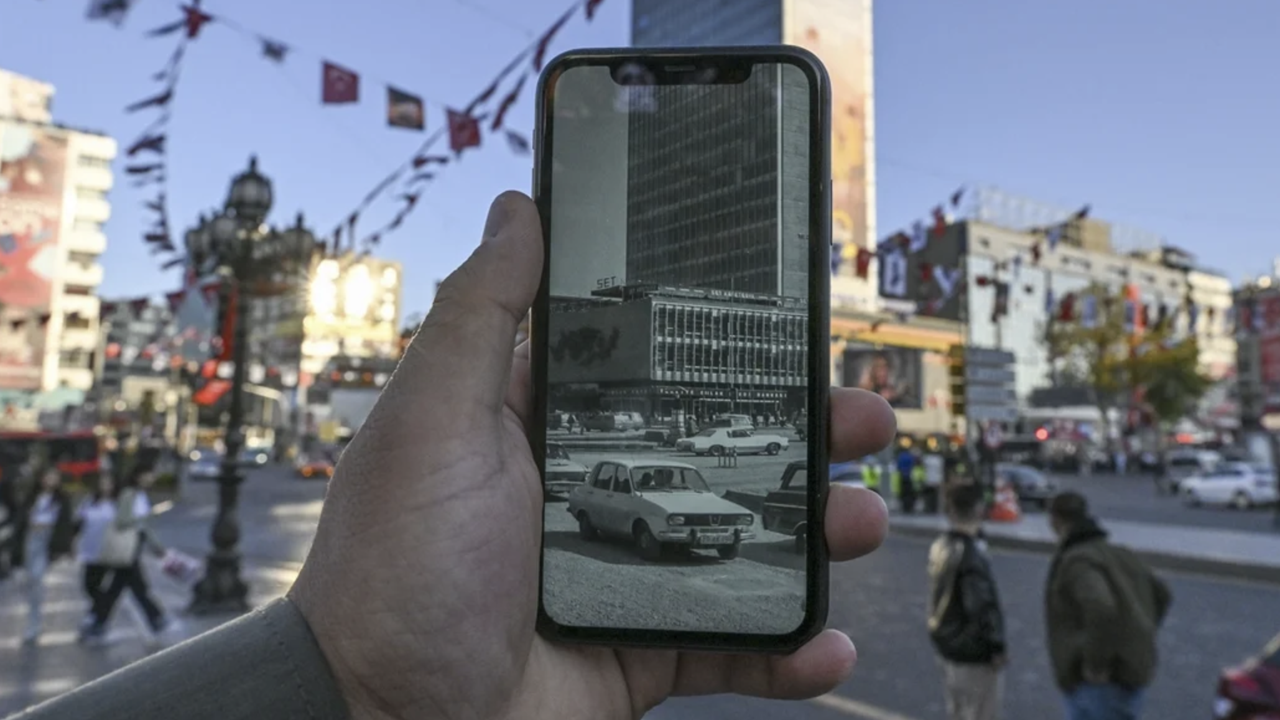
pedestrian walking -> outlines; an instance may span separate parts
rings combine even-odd
[[[56,467],[50,466],[39,472],[39,485],[37,491],[31,495],[24,508],[26,532],[23,564],[26,571],[28,610],[28,619],[22,642],[27,645],[34,645],[41,635],[43,623],[44,581],[49,565],[70,554],[74,538],[73,516],[70,499],[62,486],[60,471]]]
[[[1065,492],[1053,497],[1049,507],[1049,520],[1060,545],[1051,565],[1046,588],[1047,644],[1057,684],[1063,694],[1067,720],[1135,720],[1140,716],[1145,690],[1157,671],[1156,635],[1173,599],[1169,589],[1132,550],[1110,543],[1106,532],[1089,512],[1086,499],[1077,492]]]
[[[110,568],[111,579],[107,589],[97,598],[92,610],[92,621],[81,633],[82,641],[104,636],[111,612],[125,590],[129,590],[146,615],[148,624],[154,635],[158,636],[168,628],[169,621],[164,612],[152,597],[140,560],[142,552],[149,549],[158,554],[163,554],[146,530],[146,519],[152,510],[146,492],[154,479],[153,471],[145,466],[134,470],[129,482],[122,484],[115,493],[113,519],[106,526],[97,562]]]
[[[101,562],[101,551],[108,528],[115,518],[115,497],[113,476],[109,473],[102,473],[99,478],[95,491],[81,502],[75,513],[75,522],[77,539],[77,559],[81,566],[83,589],[90,602],[90,608],[83,625],[88,626],[93,620],[92,608],[96,607],[105,591],[105,585],[111,568]]]
[[[929,552],[928,571],[931,587],[927,629],[943,668],[945,701],[949,720],[997,720],[1000,716],[1003,694],[1003,669],[1006,663],[1005,624],[996,583],[981,531],[985,508],[984,490],[979,484],[958,478],[947,483],[946,500],[949,530],[933,542]]]

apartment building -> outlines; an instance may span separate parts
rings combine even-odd
[[[99,260],[108,242],[103,228],[112,211],[108,195],[113,185],[111,163],[117,153],[117,142],[101,133],[55,124],[52,111],[53,86],[0,69],[0,271],[5,279],[0,285],[0,389],[31,393],[65,389],[87,391],[93,386],[96,351],[100,342],[98,290],[104,276]]]

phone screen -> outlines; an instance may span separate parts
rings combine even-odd
[[[827,190],[813,135],[823,120],[813,96],[817,84],[803,66],[781,62],[741,62],[690,70],[688,66],[600,61],[566,65],[544,82],[540,195],[549,208],[544,347],[540,364],[546,423],[542,605],[546,616],[560,626],[658,632],[780,636],[797,631],[811,614],[808,540],[811,470],[825,462],[812,452],[809,422],[819,374],[825,386],[826,367],[816,370],[814,308],[826,304],[825,283],[813,284],[826,261],[820,206]]]

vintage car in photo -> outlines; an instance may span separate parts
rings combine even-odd
[[[794,547],[797,553],[803,553],[806,548],[807,508],[807,461],[793,461],[785,468],[778,489],[766,493],[761,516],[762,529],[795,537]]]
[[[738,505],[715,495],[697,469],[689,464],[664,460],[637,461],[618,459],[600,461],[594,466],[586,482],[574,488],[568,496],[568,510],[578,522],[580,536],[587,541],[602,536],[631,540],[641,558],[652,561],[659,558],[664,548],[683,550],[714,549],[724,560],[738,557],[740,543],[754,538],[754,514]]]
[[[546,446],[546,459],[544,488],[546,492],[561,494],[569,492],[584,482],[589,471],[584,465],[574,461],[561,443],[548,442]]]
[[[737,454],[761,454],[776,455],[789,448],[789,439],[779,435],[760,433],[748,428],[733,427],[731,428],[708,428],[690,437],[677,441],[675,447],[677,452],[691,452],[698,455],[722,456],[735,449]]]

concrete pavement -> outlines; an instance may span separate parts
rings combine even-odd
[[[1181,527],[1102,518],[1101,522],[1114,542],[1131,548],[1157,568],[1193,572],[1207,575],[1280,584],[1280,532],[1274,535],[1215,529]],[[992,546],[1051,553],[1058,546],[1044,514],[1027,514],[1021,521],[1012,523],[986,523],[986,533]],[[934,537],[946,527],[946,520],[939,516],[895,515],[891,517],[892,533],[901,535]]]

